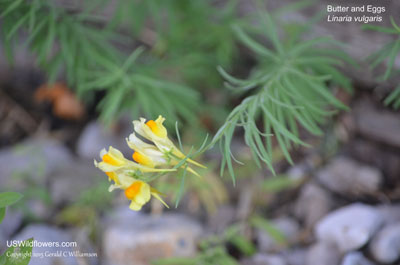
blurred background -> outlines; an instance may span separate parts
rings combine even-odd
[[[349,265],[400,264],[400,92],[398,67],[400,63],[400,1],[344,0],[299,1],[285,0],[253,1],[137,0],[89,1],[1,0],[0,9],[0,192],[15,191],[25,195],[18,203],[8,208],[0,229],[0,254],[6,250],[8,240],[24,240],[32,237],[40,242],[77,242],[63,247],[33,247],[33,253],[55,253],[59,251],[79,251],[74,257],[52,255],[42,258],[32,258],[29,264],[52,265],[144,265],[148,264],[277,265]],[[312,113],[308,116],[296,110],[280,118],[278,107],[289,108],[286,103],[274,99],[277,120],[270,132],[283,135],[283,140],[273,135],[267,145],[268,157],[256,152],[246,126],[240,127],[228,138],[229,150],[241,163],[233,163],[234,183],[229,169],[220,173],[220,162],[226,160],[226,154],[213,147],[195,159],[208,166],[201,172],[202,180],[189,175],[185,181],[173,175],[157,180],[154,185],[165,194],[171,209],[165,209],[156,201],[152,201],[140,212],[132,212],[122,191],[108,192],[108,176],[93,166],[93,159],[99,160],[99,151],[110,146],[116,147],[128,157],[132,154],[124,139],[133,131],[132,121],[141,117],[153,120],[160,114],[166,117],[170,137],[176,140],[175,125],[176,121],[186,150],[200,146],[206,135],[213,136],[230,121],[233,110],[264,89],[260,76],[269,77],[295,53],[305,56],[308,64],[295,69],[318,78],[329,93],[320,108],[336,111],[322,118]],[[327,22],[326,5],[386,7],[383,13],[359,13],[370,17],[381,16],[383,21],[378,23]],[[325,46],[301,50],[314,44],[310,40],[331,37],[338,47]],[[255,135],[263,135],[259,130],[270,120],[254,115]],[[327,54],[340,49],[340,63],[327,57],[314,57],[322,51]],[[281,59],[276,67],[269,63],[269,50]],[[312,106],[319,99],[309,92],[303,93]],[[291,145],[286,138],[303,140],[308,146]],[[293,80],[302,96],[302,81]],[[271,162],[259,166],[257,156]],[[350,108],[336,107],[337,100]]]

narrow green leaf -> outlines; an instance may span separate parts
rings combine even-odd
[[[260,55],[265,56],[275,61],[277,61],[277,56],[270,51],[262,45],[252,39],[238,26],[234,26],[233,28],[239,39],[252,50],[256,53]]]
[[[286,159],[289,163],[289,164],[293,165],[293,161],[290,154],[289,153],[288,147],[286,145],[281,134],[279,132],[275,134],[276,138],[281,149]]]
[[[244,255],[249,256],[253,255],[256,251],[256,249],[253,243],[243,236],[239,235],[236,235],[229,239],[230,244],[231,243],[243,253]]]
[[[183,149],[180,135],[178,126],[178,122],[176,120],[175,127],[177,137],[180,150],[183,151]]]
[[[38,0],[33,0],[31,4],[31,7],[29,11],[29,32],[32,32],[33,29],[36,21],[36,13],[38,5]]]
[[[222,75],[222,77],[228,81],[232,84],[242,86],[248,86],[249,84],[249,82],[245,80],[241,80],[232,76],[225,71],[221,66],[218,66],[217,68],[218,72]],[[251,86],[249,88],[256,86],[258,84],[255,82],[251,82]]]
[[[43,27],[44,27],[48,20],[48,18],[42,18],[39,23],[37,23],[30,33],[27,40],[26,39],[25,45],[27,45],[31,43],[35,38]]]
[[[175,209],[176,208],[179,206],[180,201],[182,198],[184,193],[185,185],[185,181],[187,173],[187,164],[184,169],[181,177],[181,181],[179,190],[177,198],[175,205]]]
[[[342,109],[347,110],[349,110],[349,108],[339,100],[323,85],[321,83],[313,82],[305,77],[303,76],[302,75],[303,80],[307,83],[309,84],[310,88],[312,88],[315,92],[319,94],[329,102],[335,106]]]
[[[269,38],[274,46],[275,50],[281,55],[285,54],[284,53],[283,46],[279,38],[278,29],[277,31],[278,28],[275,22],[272,18],[268,11],[261,5],[261,1],[257,1],[258,7],[257,12],[260,18],[261,22],[263,26],[266,30],[266,34]]]
[[[395,44],[392,50],[389,55],[389,61],[387,67],[387,69],[383,77],[384,80],[387,80],[389,77],[393,68],[394,63],[400,49],[400,39],[398,39],[395,43]]]
[[[324,110],[318,106],[313,102],[311,97],[308,97],[303,94],[305,93],[300,93],[298,90],[290,80],[287,76],[286,76],[282,78],[282,79],[286,86],[284,87],[288,89],[287,93],[286,90],[282,90],[289,96],[294,99],[294,100],[299,101],[298,105],[302,105],[315,112],[321,115],[327,116],[333,114],[329,112]],[[297,79],[298,84],[300,80]]]
[[[307,146],[307,144],[302,141],[296,136],[285,128],[281,123],[276,120],[276,119],[265,106],[262,105],[261,107],[262,107],[264,113],[267,117],[268,119],[273,125],[274,130],[275,130],[280,133],[283,134],[291,140],[296,143]]]
[[[10,41],[5,40],[4,43],[4,50],[7,60],[10,65],[13,65],[14,63],[14,55],[13,57],[14,51],[14,45],[11,39]]]
[[[384,101],[384,104],[387,106],[394,102],[395,102],[395,101],[400,99],[400,85],[396,87],[389,95]]]
[[[19,19],[10,30],[7,34],[6,37],[7,40],[9,40],[13,37],[16,32],[29,17],[29,15],[28,13],[26,14],[20,18]]]
[[[307,41],[301,42],[303,43],[298,44],[288,52],[290,53],[288,54],[295,55],[302,53],[306,50],[312,48],[316,45],[326,43],[333,43],[333,39],[328,37],[319,37]]]
[[[202,143],[198,149],[193,155],[193,157],[194,157],[203,152],[207,150],[207,148],[205,148],[208,140],[209,135],[207,134],[204,139]]]
[[[399,33],[396,29],[392,28],[385,27],[379,26],[369,24],[361,26],[363,27],[361,28],[367,30],[372,30],[377,31],[382,33],[397,34]]]
[[[144,47],[138,47],[138,48],[134,50],[128,58],[127,58],[122,67],[122,71],[127,71],[141,54],[144,52]]]
[[[392,25],[395,30],[397,30],[398,33],[400,33],[400,27],[398,26],[394,20],[395,19],[391,16],[390,15],[390,20]]]
[[[395,44],[395,42],[390,42],[386,44],[385,44],[380,50],[367,57],[368,62],[369,61],[373,61],[370,64],[371,69],[374,69],[388,57],[392,49]]]
[[[21,3],[22,5],[23,0],[16,0],[11,4],[9,5],[7,9],[3,11],[0,15],[0,17],[3,17],[7,15],[17,8],[18,8]]]
[[[223,154],[226,160],[226,164],[234,186],[236,185],[236,179],[232,163],[232,154],[230,148],[230,146],[235,128],[235,126],[230,126],[225,133],[224,151]],[[236,120],[234,122],[236,125]]]
[[[320,65],[329,64],[333,65],[342,66],[343,64],[343,62],[341,60],[324,56],[308,56],[305,58],[301,57],[295,60],[297,63],[302,64],[313,64],[317,66],[317,67]]]

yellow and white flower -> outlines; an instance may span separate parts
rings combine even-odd
[[[145,203],[146,204],[150,199],[152,195],[154,197],[163,203],[168,209],[169,207],[163,200],[160,196],[161,194],[159,191],[153,188],[147,183],[143,181],[134,178],[130,176],[124,172],[117,174],[118,183],[111,185],[109,189],[110,192],[116,189],[120,189],[124,190],[125,195],[130,201],[131,199],[130,207],[132,210],[139,211]]]
[[[133,161],[128,159],[118,150],[110,146],[108,150],[104,149],[100,152],[101,162],[94,161],[95,166],[104,172],[108,176],[109,180],[114,182],[109,188],[110,192],[116,189],[123,189],[126,197],[131,201],[130,206],[132,210],[138,211],[150,200],[152,196],[159,200],[167,207],[169,206],[162,200],[160,192],[153,188],[146,182],[145,173],[152,172],[161,172],[176,171],[176,168],[170,168],[176,166],[186,157],[174,144],[168,137],[167,129],[162,125],[166,118],[159,116],[155,121],[151,120],[146,121],[143,117],[139,120],[133,121],[134,128],[137,134],[133,133],[126,139],[128,146],[135,151],[132,154]],[[187,165],[187,162],[204,168],[204,166],[188,158],[182,166],[195,175],[200,176],[197,172]],[[139,138],[136,134],[152,142],[147,143]]]
[[[146,119],[142,118],[138,120],[133,121],[134,128],[137,133],[146,139],[150,140],[156,145],[159,150],[165,154],[170,153],[180,159],[184,159],[186,157],[174,144],[168,137],[168,134],[166,129],[163,125],[165,118],[160,115],[156,120],[148,120],[146,123]],[[206,167],[191,159],[187,159],[188,162],[193,164],[197,166],[205,168]]]
[[[125,158],[121,152],[117,149],[110,146],[107,152],[105,148],[100,151],[100,156],[102,160],[101,162],[94,161],[95,166],[107,174],[110,180],[113,180],[118,185],[119,181],[117,172],[126,171],[130,172],[138,170],[142,172],[159,172],[174,171],[177,169],[158,169],[146,166],[142,164],[136,163]]]
[[[146,143],[140,139],[132,132],[126,140],[129,147],[135,151],[132,156],[133,160],[142,165],[147,166],[153,168],[157,166],[168,165],[167,158],[164,153],[160,152],[157,147],[151,144]]]
[[[139,180],[135,180],[126,190],[125,188],[125,195],[131,202],[129,208],[135,211],[139,211],[142,207],[145,204],[150,200],[151,196],[155,197],[157,199],[162,203],[168,208],[170,207],[164,202],[160,196],[160,192],[154,188],[150,187],[150,185],[145,182]]]

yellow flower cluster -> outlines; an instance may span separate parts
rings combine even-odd
[[[95,166],[104,172],[113,183],[109,189],[110,192],[115,189],[123,189],[127,198],[131,201],[130,208],[136,211],[140,210],[144,204],[148,202],[152,196],[159,200],[167,207],[169,206],[162,200],[160,191],[151,187],[142,177],[143,173],[176,171],[175,167],[185,156],[174,144],[168,137],[166,128],[162,125],[166,118],[160,116],[155,120],[149,120],[147,121],[143,118],[133,121],[134,131],[126,140],[129,147],[134,150],[132,157],[133,161],[126,159],[120,151],[110,146],[108,151],[104,149],[99,153],[102,161],[98,162],[95,159]],[[185,163],[190,163],[204,168],[204,166],[188,158]],[[190,167],[186,166],[187,170],[195,175],[199,176],[197,172]],[[147,143],[140,139],[137,135],[151,142]]]

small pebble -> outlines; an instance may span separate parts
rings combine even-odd
[[[360,203],[355,203],[350,205],[340,208],[330,213],[317,223],[315,229],[315,233],[318,240],[322,241],[335,243],[336,245],[342,253],[358,249],[367,243],[373,234],[379,229],[383,222],[383,219],[376,208]]]

